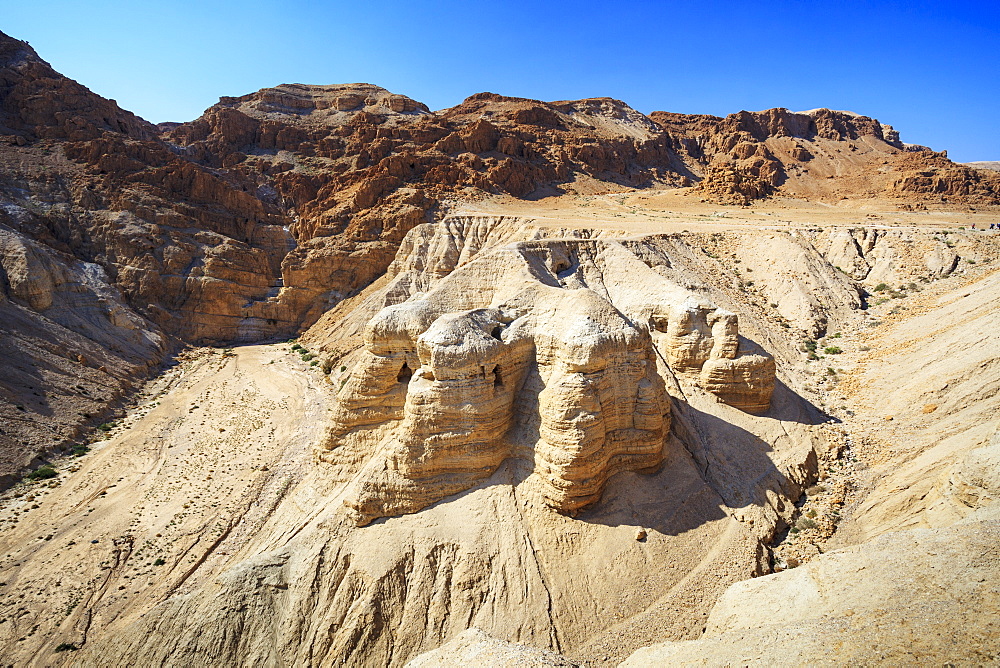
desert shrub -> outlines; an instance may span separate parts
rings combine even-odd
[[[57,652],[71,651],[75,651],[79,649],[75,644],[69,643],[61,643],[56,647],[54,651]]]
[[[800,517],[796,522],[795,527],[802,531],[817,528],[817,523],[813,520],[806,517]]]
[[[27,474],[26,477],[30,480],[41,480],[53,478],[57,476],[57,473],[54,468],[48,465],[44,465]]]
[[[90,449],[87,445],[83,444],[77,444],[72,447],[72,454],[75,456],[81,456],[88,453]]]
[[[824,348],[824,353],[830,355],[840,354],[843,352],[841,348],[834,346],[828,346]]]
[[[817,348],[817,342],[814,340],[807,340],[804,344],[805,351],[810,352],[814,352]]]
[[[313,360],[315,357],[315,355],[310,353],[306,353],[301,356],[302,361],[308,361],[306,362]]]
[[[301,345],[297,343],[294,343],[291,347],[291,349],[296,351],[301,350],[303,349]]]
[[[885,283],[880,283],[874,287],[873,290],[875,292],[881,292],[889,289],[889,286]]]
[[[340,368],[340,372],[345,372],[347,369],[346,365],[342,365]]]
[[[104,423],[99,426],[98,429],[105,432],[110,432],[115,426],[114,421],[109,423]]]
[[[161,558],[157,558],[153,563],[154,566],[160,566],[166,564],[165,560]]]
[[[332,358],[327,358],[323,361],[321,369],[325,375],[329,375],[332,370],[334,362]]]

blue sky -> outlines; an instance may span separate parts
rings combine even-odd
[[[441,110],[481,91],[550,100],[613,96],[646,113],[656,110],[723,115],[745,109],[826,107],[856,111],[896,126],[905,141],[947,150],[955,161],[1000,160],[1000,132],[996,123],[1000,97],[1000,0],[977,2],[884,2],[795,0],[747,2],[704,0],[697,2],[589,1],[367,1],[201,2],[187,0],[134,2],[32,0],[1,0],[0,30],[28,42],[58,70],[153,122],[192,120],[223,95],[239,95],[280,83],[375,83]]]

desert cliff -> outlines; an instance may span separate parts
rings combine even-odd
[[[482,92],[441,111],[372,84],[282,84],[219,101],[194,121],[153,125],[54,71],[27,43],[0,34],[0,652],[14,665],[469,665],[581,665],[990,662],[998,656],[997,463],[997,252],[1000,175],[986,165],[952,163],[944,152],[904,143],[893,127],[850,111],[773,109],[721,117],[664,112],[643,114],[612,98],[546,102]]]

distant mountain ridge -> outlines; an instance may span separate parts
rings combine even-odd
[[[974,161],[961,164],[978,169],[986,169],[994,171],[1000,171],[1000,161]]]

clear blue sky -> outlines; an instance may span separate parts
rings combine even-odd
[[[31,43],[56,69],[153,122],[192,120],[223,95],[238,95],[283,82],[318,83],[370,82],[422,101],[434,110],[452,106],[471,94],[484,91],[549,100],[602,96],[618,97],[644,113],[659,110],[723,115],[744,109],[828,107],[856,111],[896,126],[905,141],[947,150],[955,161],[1000,160],[1000,1],[864,2],[858,0],[702,1],[667,2],[567,0],[442,1],[213,1],[0,0],[0,30]]]

